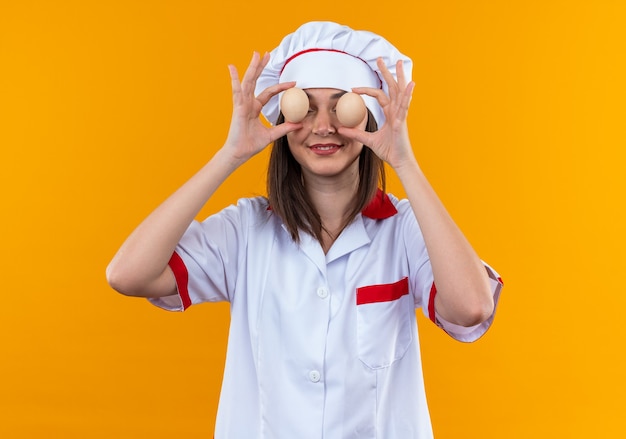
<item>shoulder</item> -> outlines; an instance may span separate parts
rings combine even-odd
[[[398,212],[399,215],[402,216],[409,214],[414,215],[408,199],[406,198],[397,198],[394,194],[388,193],[387,195],[390,201],[394,206]]]
[[[250,215],[254,216],[261,215],[267,215],[269,204],[267,198],[260,196],[254,197],[237,198],[236,202],[225,207],[221,210],[217,212],[217,215]]]
[[[262,220],[265,221],[271,214],[268,208],[269,204],[266,198],[262,196],[239,198],[235,202],[208,216],[202,223],[209,224],[229,223],[235,226],[244,226],[255,224]]]
[[[413,237],[421,235],[421,231],[413,210],[407,198],[401,198],[391,193],[384,193],[385,202],[381,203],[387,206],[383,209],[388,213],[384,215],[372,216],[363,211],[364,216],[369,227],[373,227],[380,231],[385,231],[391,235],[398,237],[403,236],[405,240],[409,236]]]
[[[223,210],[231,210],[233,214],[237,216],[242,224],[248,227],[254,228],[266,225],[271,219],[276,218],[272,211],[267,198],[263,196],[239,198],[235,204]]]
[[[239,198],[236,203],[236,208],[248,212],[256,214],[266,215],[269,210],[269,203],[266,197],[262,196],[257,196],[253,197]]]

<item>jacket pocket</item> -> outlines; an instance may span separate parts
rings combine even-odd
[[[357,310],[357,332],[358,352],[360,360],[369,367],[375,369],[387,367],[397,360],[402,358],[412,340],[411,320],[410,313],[414,312],[414,305],[409,294],[408,281],[406,277],[396,282],[387,284],[371,285],[357,288],[356,298]]]

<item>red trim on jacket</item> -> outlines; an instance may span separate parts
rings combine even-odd
[[[378,189],[377,193],[372,200],[362,211],[362,215],[372,219],[383,219],[388,218],[398,213],[397,209],[395,207],[390,199],[387,194]]]
[[[409,293],[408,278],[406,277],[399,281],[387,284],[371,285],[357,288],[357,293],[356,297],[357,305],[361,305],[370,303],[387,302],[396,300]]]
[[[179,296],[181,300],[184,310],[188,308],[191,304],[191,301],[188,290],[188,281],[189,277],[187,269],[181,257],[175,252],[174,252],[169,262],[169,265],[172,270],[174,274],[177,286]]]
[[[430,291],[430,295],[428,305],[428,311],[429,319],[435,323],[437,323],[436,319],[435,308],[435,297],[437,293],[437,291],[434,281],[433,283]]]
[[[376,194],[372,200],[362,211],[362,215],[372,219],[385,219],[395,215],[398,212],[393,203],[390,199],[387,194],[378,189]],[[268,205],[267,210],[271,211],[272,207]]]

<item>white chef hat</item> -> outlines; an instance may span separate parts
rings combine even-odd
[[[402,59],[404,73],[407,81],[411,81],[412,65],[411,59],[401,53],[383,37],[368,31],[354,30],[347,26],[327,21],[316,21],[303,24],[294,32],[284,37],[280,44],[270,54],[270,60],[257,80],[256,94],[277,83],[296,81],[296,86],[303,89],[310,88],[334,88],[350,92],[353,87],[366,87],[381,88],[388,94],[388,88],[376,63],[377,58],[381,57],[392,74],[396,78],[396,62]],[[362,95],[366,105],[373,115],[380,129],[386,119],[384,113],[375,98]],[[276,95],[263,107],[262,112],[269,122],[275,123],[279,114],[280,96]]]

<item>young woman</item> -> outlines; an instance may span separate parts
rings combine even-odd
[[[269,56],[255,53],[242,79],[232,65],[233,115],[226,141],[205,166],[142,222],[126,240],[107,268],[108,283],[122,294],[144,297],[167,310],[182,310],[196,303],[226,300],[232,305],[228,350],[215,434],[215,438],[431,438],[432,434],[424,390],[415,313],[417,307],[455,339],[473,342],[490,327],[501,286],[497,273],[481,261],[445,209],[419,167],[410,142],[406,120],[414,84],[410,79],[411,61],[380,36],[329,22],[310,22],[286,37]],[[193,220],[220,184],[242,164],[269,145],[273,144],[268,173],[268,197],[245,198],[200,222]],[[304,90],[307,103],[302,121],[285,123],[279,96],[294,86]],[[350,92],[362,96],[368,111],[351,128],[341,122],[340,100]],[[397,173],[408,197],[401,200],[384,192],[384,161]],[[261,113],[278,123],[267,128],[260,119]]]

